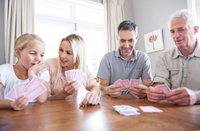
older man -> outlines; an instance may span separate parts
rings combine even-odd
[[[171,36],[176,46],[176,47],[165,52],[159,57],[156,67],[156,73],[153,86],[148,88],[147,92],[148,100],[154,102],[158,102],[164,99],[166,99],[178,105],[191,105],[200,103],[200,47],[199,42],[195,36],[198,33],[199,27],[196,23],[191,13],[186,10],[180,10],[172,14],[169,20],[168,24],[170,32],[171,32]],[[159,88],[154,88],[160,86],[158,85],[163,83],[167,84],[171,89],[168,94]]]

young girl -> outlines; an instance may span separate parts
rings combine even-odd
[[[40,65],[42,65],[45,48],[45,45],[43,41],[37,35],[31,34],[23,34],[15,41],[14,50],[15,57],[18,59],[17,64],[14,65],[6,64],[0,66],[0,108],[12,108],[15,110],[21,110],[25,108],[28,104],[28,100],[27,96],[23,96],[19,97],[16,101],[5,100],[5,96],[16,84],[21,83],[27,82],[28,83],[33,77],[37,76],[42,79],[46,81],[44,84],[48,89],[49,74],[47,70],[45,71],[43,66]],[[48,94],[46,90],[45,92],[35,99],[40,103],[42,103],[46,101]]]
[[[98,104],[100,100],[99,93],[99,89],[95,80],[89,72],[86,67],[85,59],[85,47],[83,39],[79,36],[75,34],[72,34],[62,39],[59,48],[59,57],[46,60],[45,63],[46,64],[48,69],[49,69],[51,79],[50,81],[51,95],[48,99],[52,100],[55,99],[64,99],[70,96],[76,96],[77,94],[78,87],[77,86],[77,81],[70,81],[66,80],[65,72],[74,69],[78,69],[82,71],[86,76],[86,84],[84,85],[88,91],[85,97],[81,103],[80,106],[94,105]]]

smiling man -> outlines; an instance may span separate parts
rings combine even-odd
[[[125,20],[120,23],[118,27],[118,39],[119,47],[117,50],[109,52],[110,53],[105,54],[101,61],[98,72],[97,76],[99,79],[101,89],[104,93],[109,95],[112,97],[118,97],[122,94],[127,94],[129,93],[135,96],[135,95],[141,98],[147,97],[146,96],[146,86],[148,86],[151,82],[152,75],[151,70],[151,66],[149,58],[146,54],[142,52],[135,49],[136,44],[138,39],[138,29],[136,25],[136,24],[129,20]],[[142,84],[137,83],[139,84],[132,85],[130,81],[133,80],[133,82],[138,80],[140,79],[142,80]]]
[[[176,47],[170,50],[163,53],[159,58],[156,67],[156,74],[154,80],[154,85],[160,83],[164,83],[168,85],[172,90],[167,94],[160,90],[157,90],[153,87],[149,87],[147,91],[148,100],[154,102],[158,102],[161,100],[166,99],[178,105],[191,105],[200,103],[200,69],[199,71],[200,65],[200,50],[199,41],[197,41],[196,35],[198,32],[199,27],[195,21],[191,13],[186,10],[180,10],[171,15],[169,22],[169,29],[171,33],[171,36],[176,46]]]

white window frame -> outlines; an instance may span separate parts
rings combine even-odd
[[[50,23],[62,25],[63,24],[71,27],[70,29],[70,33],[78,33],[79,31],[79,27],[81,28],[90,29],[94,29],[94,30],[103,32],[105,35],[105,24],[91,23],[89,22],[76,20],[75,15],[76,7],[79,6],[85,7],[89,9],[90,8],[100,8],[101,10],[104,8],[103,4],[91,1],[85,0],[56,0],[57,2],[61,2],[65,1],[69,6],[71,6],[72,11],[71,12],[71,18],[67,19],[68,18],[64,18],[53,16],[49,16],[39,13],[36,12],[35,16],[37,21]],[[105,53],[106,51],[106,42],[105,38],[106,38],[104,35],[104,40],[101,45],[96,45],[96,47],[102,47],[101,48],[101,54],[97,54],[97,56],[94,56],[95,58],[91,58],[94,59],[92,61],[91,59],[90,57],[94,55],[93,54],[89,54],[87,53],[93,50],[89,49],[91,50],[88,49],[87,51],[87,45],[86,48],[86,58],[88,57],[90,59],[86,59],[86,64],[87,63],[89,62],[88,67],[92,74],[95,75],[97,74],[98,67],[101,59]],[[56,44],[59,45],[60,40],[64,37],[68,35],[67,33],[65,36],[60,36],[60,38],[57,42]],[[48,0],[51,1],[55,2],[55,0]],[[85,38],[83,37],[85,39],[86,45],[87,43],[87,42]],[[45,59],[50,57],[46,56]],[[55,20],[55,17],[57,21],[53,21]],[[37,34],[37,30],[36,28],[36,32]],[[56,56],[54,57],[57,57],[57,53]],[[104,14],[103,12],[102,16]],[[98,53],[98,51],[95,52]],[[97,49],[99,48],[95,48]],[[95,45],[95,42],[94,43]],[[55,56],[55,53],[54,54]],[[97,57],[97,60],[96,58]]]

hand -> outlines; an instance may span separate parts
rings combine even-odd
[[[133,87],[132,85],[129,89],[129,93],[133,95],[136,95],[140,98],[142,98],[146,97],[146,91],[147,87],[144,85],[140,85]]]
[[[108,86],[107,89],[107,94],[108,94],[112,97],[119,97],[122,93],[123,87],[113,84],[113,85]]]
[[[25,108],[28,104],[28,98],[24,97],[26,96],[22,96],[20,97],[15,101],[10,102],[10,106],[15,110],[21,110]]]
[[[68,97],[68,95],[72,95],[74,93],[78,90],[78,83],[75,81],[66,81],[66,83],[64,85],[63,89],[63,93],[67,95]]]
[[[196,95],[195,92],[186,88],[178,88],[171,90],[172,91],[168,94],[167,95],[167,100],[168,100],[178,105],[192,105],[196,103],[197,101]]]
[[[37,72],[38,72],[44,69],[45,68],[42,62],[39,63],[34,65],[28,69],[28,77],[31,79],[36,76]]]
[[[88,92],[85,97],[84,99],[80,104],[81,107],[93,105],[95,105],[99,104],[100,100],[100,99],[99,95],[93,92]]]
[[[158,102],[166,98],[166,96],[162,90],[156,89],[155,87],[149,86],[151,87],[148,87],[146,91],[147,95],[147,99],[152,102]]]

